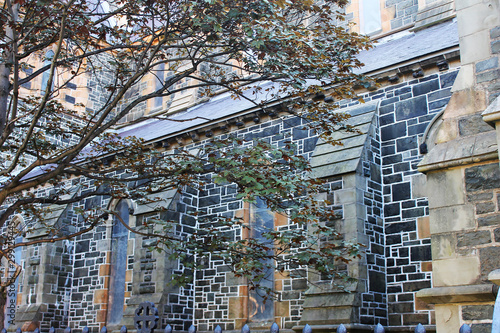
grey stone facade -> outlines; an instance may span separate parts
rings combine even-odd
[[[346,314],[327,319],[333,324],[349,321],[365,325],[380,323],[395,326],[414,325],[418,322],[432,324],[431,311],[415,303],[414,292],[431,285],[431,274],[423,265],[430,260],[430,238],[419,233],[419,221],[429,215],[427,198],[417,190],[421,175],[415,168],[421,158],[418,148],[418,140],[435,114],[447,104],[456,70],[452,69],[400,83],[393,84],[361,96],[366,104],[355,101],[342,103],[341,107],[353,116],[349,121],[364,128],[354,167],[329,175],[329,195],[333,209],[338,211],[339,225],[346,235],[366,245],[366,255],[343,269],[354,271],[358,281],[347,304],[350,309]],[[128,242],[125,299],[128,305],[122,323],[130,326],[134,308],[143,300],[152,300],[159,306],[163,326],[170,324],[177,330],[186,330],[192,322],[202,331],[212,330],[218,324],[225,330],[237,329],[249,319],[242,301],[248,294],[246,281],[233,277],[223,262],[207,261],[205,269],[190,273],[167,259],[167,255],[151,252],[149,248],[156,240],[130,234]],[[23,280],[23,302],[29,308],[38,305],[39,320],[45,326],[63,327],[67,320],[74,329],[85,326],[97,331],[106,320],[106,306],[108,301],[111,248],[111,222],[66,244],[54,245],[57,256],[48,251],[27,250],[23,258],[37,258],[41,255],[59,262],[53,266],[44,266],[44,273],[39,275],[36,260],[25,260],[26,271]],[[203,219],[214,215],[233,216],[245,210],[244,202],[236,198],[237,188],[231,184],[221,186],[209,182],[205,187],[196,191],[187,191],[183,196],[172,199],[169,211],[162,213],[138,211],[131,216],[131,226],[148,218],[175,219],[181,222],[178,232],[189,234]],[[301,119],[288,116],[283,118],[263,118],[259,124],[249,125],[232,133],[252,144],[253,139],[263,139],[279,146],[286,140],[292,140],[298,147],[297,153],[313,160],[319,171],[322,157],[317,152],[321,145],[312,131],[304,129]],[[309,290],[305,276],[287,276],[280,280],[279,301],[275,306],[275,318],[282,328],[289,329],[326,320],[309,308],[319,294]],[[109,198],[95,197],[67,208],[60,219],[77,219],[76,209],[80,205],[87,207],[110,207]],[[194,283],[181,288],[169,286],[170,274],[194,274]],[[54,276],[54,288],[43,296],[51,299],[38,300],[32,290],[42,287],[49,276]],[[346,296],[345,292],[330,290],[328,294],[333,303]],[[188,145],[186,149],[196,149],[205,145],[205,140]],[[16,320],[23,324],[34,320],[20,314]],[[338,148],[342,154],[354,154],[346,148]],[[483,212],[489,212],[487,203],[482,203]],[[354,139],[345,138],[348,147]],[[242,237],[236,229],[233,237]],[[47,303],[61,305],[43,307]],[[334,307],[331,313],[340,311]],[[193,212],[201,213],[195,218]]]
[[[357,280],[343,290],[310,274],[306,268],[290,268],[287,274],[275,274],[273,282],[278,298],[273,304],[273,313],[269,321],[252,320],[248,306],[250,295],[247,281],[234,276],[219,258],[213,257],[202,262],[203,269],[192,271],[168,259],[168,254],[150,251],[157,239],[128,234],[125,268],[123,272],[125,308],[122,320],[109,329],[116,330],[123,324],[131,329],[135,307],[144,300],[153,301],[159,309],[162,327],[170,324],[175,330],[186,331],[192,323],[201,331],[212,331],[218,324],[226,331],[237,331],[247,322],[253,330],[265,329],[272,320],[284,331],[299,331],[308,323],[318,332],[334,330],[341,322],[353,331],[371,331],[374,324],[388,325],[393,332],[403,332],[422,322],[430,331],[446,326],[445,318],[452,318],[449,331],[458,330],[457,323],[470,322],[480,330],[490,329],[494,290],[487,276],[499,266],[500,230],[500,177],[493,125],[499,121],[480,114],[498,95],[498,28],[487,28],[489,53],[471,64],[466,61],[468,51],[462,51],[462,64],[458,60],[458,37],[448,35],[456,28],[449,22],[444,26],[434,26],[417,39],[416,34],[399,38],[404,50],[397,49],[398,42],[384,42],[372,52],[360,55],[380,86],[369,92],[359,92],[364,104],[357,100],[339,101],[340,109],[350,114],[349,122],[361,131],[357,134],[335,133],[344,145],[328,149],[312,130],[305,129],[300,118],[285,113],[273,118],[261,112],[258,122],[247,116],[242,126],[235,126],[235,116],[243,114],[251,106],[222,97],[189,110],[216,114],[226,121],[232,134],[244,139],[245,145],[252,145],[254,139],[261,139],[278,146],[288,140],[297,145],[297,152],[311,161],[314,175],[327,180],[324,196],[338,216],[335,225],[347,239],[364,244],[365,250],[361,258],[339,267]],[[23,255],[24,272],[20,290],[21,305],[16,316],[16,325],[27,329],[69,326],[77,330],[86,325],[95,333],[108,321],[113,267],[112,238],[113,222],[110,218],[109,223],[71,241],[41,245],[26,249]],[[165,193],[168,209],[162,212],[130,202],[129,226],[135,226],[154,218],[178,221],[177,235],[189,235],[215,216],[245,217],[250,207],[237,197],[238,189],[234,184],[215,185],[207,173],[205,187],[185,190],[183,194]],[[433,15],[434,2],[437,20],[450,16],[450,1],[425,1],[429,6],[418,19],[419,0],[385,0],[385,6],[395,14],[390,23],[393,29],[420,20],[422,30]],[[65,208],[56,216],[60,224],[69,219],[78,222],[78,207],[114,208],[118,203],[106,197],[96,197]],[[197,125],[200,140],[189,140],[185,149],[200,149],[210,140],[205,131],[217,129],[218,119],[214,116],[211,121]],[[168,134],[169,126],[150,125],[133,129],[151,142]],[[169,285],[172,275],[193,276],[193,282],[183,287]],[[238,238],[243,237],[241,230],[220,227],[220,231]],[[147,104],[137,106],[129,121],[143,115]],[[291,226],[274,216],[275,229],[283,230]],[[97,106],[100,92],[92,89],[89,99]],[[94,186],[90,180],[80,180],[80,190]],[[187,132],[192,129],[183,121],[181,130]],[[455,269],[464,266],[464,274],[454,274]],[[141,86],[130,94],[140,94]],[[226,136],[218,129],[216,135]],[[474,79],[464,77],[468,72]]]

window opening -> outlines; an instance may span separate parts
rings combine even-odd
[[[124,307],[125,289],[125,278],[127,266],[127,254],[128,232],[127,228],[115,217],[112,230],[111,251],[111,261],[108,300],[107,324],[118,324],[122,319]],[[129,221],[129,207],[126,201],[121,200],[116,207],[116,210],[124,223],[128,225]]]
[[[248,318],[250,322],[265,322],[274,320],[274,303],[272,298],[267,297],[266,290],[274,290],[274,269],[271,268],[273,263],[271,258],[266,259],[265,265],[269,267],[262,280],[257,282],[262,289],[249,290]],[[264,200],[260,198],[257,198],[256,202],[250,206],[249,224],[250,228],[250,237],[263,243],[270,241],[263,236],[265,232],[274,228],[274,216],[273,212],[269,210]],[[272,253],[273,249],[270,250]]]

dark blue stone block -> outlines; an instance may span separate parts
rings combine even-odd
[[[409,93],[410,91],[411,93],[412,88],[410,86],[406,86],[406,87],[399,89],[394,92],[395,95],[397,96]]]
[[[402,176],[399,172],[398,174],[388,175],[389,176],[384,176],[384,182],[385,184],[389,184],[399,182],[403,181],[402,180]]]
[[[441,88],[445,88],[450,87],[452,86],[455,80],[458,73],[458,71],[456,71],[449,73],[445,74],[440,77]]]
[[[393,98],[389,98],[381,101],[380,104],[381,107],[387,105],[395,103],[399,101],[399,97],[391,97]]]
[[[439,100],[429,103],[429,110],[433,110],[445,107],[448,103],[449,102],[449,98],[447,98]]]
[[[421,124],[410,126],[408,128],[408,135],[410,136],[414,135],[423,134],[425,130],[427,127],[428,123],[421,123]]]
[[[391,125],[386,126],[381,128],[381,137],[382,141],[385,141],[398,138],[401,137],[406,136],[406,123],[404,122],[400,122],[402,123],[398,123]]]
[[[392,146],[388,146],[382,147],[381,153],[382,151],[382,155],[390,155],[395,154],[395,146],[391,145]]]
[[[389,105],[383,106],[379,108],[379,114],[381,115],[389,113],[394,111],[394,105],[393,104]]]
[[[411,136],[413,137],[407,137],[399,139],[396,141],[397,145],[397,151],[400,152],[412,149],[416,149],[418,146],[417,141],[417,137],[415,136]]]
[[[303,139],[308,137],[308,134],[310,132],[306,129],[302,129],[294,128],[292,134],[293,132],[293,140],[298,140]]]
[[[385,293],[386,290],[385,275],[384,273],[375,271],[370,271],[369,274],[369,279],[370,291]]]
[[[396,103],[395,107],[396,115],[396,121],[404,120],[420,116],[427,114],[427,101],[425,96],[421,96],[409,99]]]
[[[318,138],[316,137],[312,138],[311,138],[304,140],[304,152],[307,152],[312,151],[315,149]]]
[[[439,80],[435,80],[429,81],[422,83],[413,86],[413,93],[414,97],[426,94],[430,92],[435,91],[439,89]]]
[[[402,162],[402,158],[401,154],[396,154],[398,155],[394,155],[386,157],[383,158],[382,163],[383,165],[387,165],[397,163]]]
[[[400,211],[400,207],[399,203],[392,203],[394,204],[389,204],[385,205],[384,209],[384,213],[386,217],[391,216],[399,215]],[[387,230],[386,231],[387,233]]]
[[[405,210],[403,210],[402,214],[403,218],[415,218],[420,217],[425,215],[425,209],[422,207],[418,208]]]
[[[431,247],[429,246],[417,246],[419,247],[415,247],[411,248],[411,260],[414,261],[429,261],[432,259],[431,254]]]
[[[283,121],[283,128],[285,129],[301,125],[302,123],[302,119],[299,117],[291,117],[293,118],[288,118]]]
[[[393,201],[397,201],[406,200],[411,198],[411,189],[409,181],[404,183],[401,183],[392,185],[392,197]]]
[[[382,126],[394,123],[394,115],[392,114],[386,114],[388,115],[381,116],[379,119],[380,125]]]

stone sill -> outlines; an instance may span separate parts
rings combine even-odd
[[[422,160],[418,165],[418,171],[425,173],[435,170],[454,167],[498,159],[498,154],[496,136],[496,132],[493,130],[473,136],[463,137],[434,146],[431,150]]]
[[[460,286],[438,287],[422,289],[416,293],[416,297],[429,304],[465,303],[474,302],[491,302],[495,301],[495,298],[498,291],[498,286],[490,284],[483,284],[479,285],[466,285]]]

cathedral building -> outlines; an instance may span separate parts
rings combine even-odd
[[[266,286],[274,291],[278,298],[264,302],[262,294],[249,288],[246,280],[235,275],[215,256],[195,272],[168,258],[168,253],[151,251],[157,239],[132,233],[110,216],[107,223],[73,239],[15,249],[15,260],[22,264],[23,272],[8,295],[5,320],[9,331],[20,328],[25,331],[87,327],[97,333],[104,325],[109,330],[134,329],[133,319],[137,306],[146,300],[154,303],[159,311],[161,330],[168,324],[176,331],[186,331],[194,324],[199,332],[213,331],[218,324],[225,331],[239,331],[247,323],[251,330],[267,330],[275,321],[283,332],[300,332],[307,323],[315,332],[332,332],[343,323],[349,332],[370,332],[378,322],[392,332],[407,332],[420,323],[429,331],[457,332],[463,323],[471,324],[473,332],[490,331],[500,269],[500,176],[498,148],[500,116],[500,4],[498,0],[351,0],[345,9],[353,29],[374,39],[375,47],[358,55],[364,66],[358,71],[373,78],[378,86],[359,91],[360,99],[339,101],[340,109],[351,116],[347,122],[358,131],[333,133],[343,145],[332,146],[318,138],[317,134],[304,126],[304,120],[277,108],[276,114],[264,113],[247,100],[234,100],[226,91],[201,102],[197,94],[179,94],[170,99],[153,99],[139,105],[115,131],[121,135],[140,137],[154,149],[173,149],[178,145],[196,151],[212,137],[232,134],[249,142],[258,138],[278,146],[288,139],[296,145],[298,153],[310,160],[313,176],[325,179],[331,209],[337,211],[337,225],[346,239],[365,245],[362,256],[344,267],[355,280],[341,288],[321,279],[312,284],[306,275],[272,272]],[[205,216],[239,216],[253,230],[259,220],[278,230],[289,227],[286,219],[269,211],[261,202],[245,203],[238,197],[236,185],[208,182],[200,189],[178,193],[174,190],[162,192],[162,200],[154,204],[141,204],[128,199],[116,200],[106,196],[88,198],[77,204],[51,206],[42,223],[64,225],[65,221],[78,221],[78,208],[99,206],[116,210],[126,225],[133,227],[150,219],[177,220],[180,233],[190,234]],[[65,89],[64,103],[94,105],[100,103],[100,89],[90,80],[77,84],[87,89]],[[183,286],[171,285],[172,275],[191,275],[193,281]],[[134,121],[164,111],[174,112],[171,122],[151,117],[141,122]],[[155,77],[140,83],[135,94],[155,85]],[[24,236],[31,241],[45,235],[43,227]],[[20,215],[10,224],[23,223]]]

